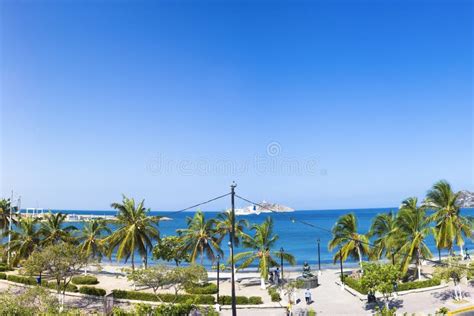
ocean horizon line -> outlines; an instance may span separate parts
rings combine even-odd
[[[388,210],[386,211],[394,210],[398,210],[400,207],[379,207],[357,208],[345,208],[323,209],[297,209],[293,211],[289,212],[281,212],[275,211],[275,213],[281,213],[304,212],[320,212],[341,211],[356,212],[361,211],[382,210]],[[96,209],[76,209],[54,208],[22,208],[19,212],[24,212],[35,209],[38,210],[42,209],[44,213],[45,212],[58,212],[62,211],[73,212],[107,212],[114,213],[118,210],[108,209],[104,210]],[[150,212],[169,213],[177,213],[175,212],[184,213],[194,213],[199,210],[174,211],[176,210],[156,210],[150,209]],[[201,210],[202,212],[207,213],[220,213],[226,211],[224,210],[219,211],[215,210]],[[271,214],[268,212],[264,212],[260,214]],[[460,208],[463,209],[474,209],[474,208]]]

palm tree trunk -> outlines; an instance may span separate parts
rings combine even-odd
[[[417,268],[418,280],[421,280],[421,267],[420,254],[418,249],[417,254],[417,261],[416,259]]]
[[[464,253],[463,248],[464,244],[462,241],[459,246],[460,248],[460,254],[462,258],[463,260],[464,258]]]
[[[362,258],[360,248],[361,247],[357,246],[358,255],[359,259],[359,263],[361,270],[362,274],[363,273],[362,264]]]
[[[134,250],[133,248],[131,255],[132,270],[133,271],[135,270],[134,259]]]
[[[264,280],[263,276],[261,276],[261,289],[265,290],[266,289],[265,278]]]

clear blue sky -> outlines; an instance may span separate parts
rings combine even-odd
[[[22,196],[24,207],[84,209],[108,209],[111,202],[119,200],[121,193],[145,199],[149,207],[160,210],[174,210],[226,192],[232,180],[238,181],[238,193],[253,199],[275,201],[301,209],[353,208],[397,206],[404,197],[421,196],[437,179],[448,179],[456,189],[473,189],[473,62],[473,6],[471,1],[327,1],[310,2],[280,1],[1,1],[1,196],[9,196],[11,189]],[[236,168],[235,172],[215,168],[223,162]],[[229,204],[223,201],[205,209],[221,209]],[[296,166],[296,172],[288,172],[287,165]]]

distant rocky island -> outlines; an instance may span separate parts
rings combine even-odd
[[[261,213],[270,213],[275,212],[273,213],[284,212],[292,212],[295,210],[291,208],[286,206],[274,203],[269,203],[265,201],[262,201],[262,202],[256,205],[251,205],[247,207],[243,208],[236,209],[235,212],[236,215],[249,215],[253,214],[258,215]]]
[[[466,190],[464,190],[459,192],[458,202],[461,208],[474,208],[474,192],[470,192]]]

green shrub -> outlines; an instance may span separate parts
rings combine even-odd
[[[5,280],[7,277],[7,275],[5,273],[1,272],[0,275],[0,279],[1,279]]]
[[[344,283],[347,287],[348,286],[353,289],[362,294],[368,294],[368,292],[362,285],[360,281],[348,276],[345,276],[344,279]]]
[[[79,288],[79,293],[96,296],[104,296],[106,295],[106,291],[104,289],[95,287],[87,286],[83,286]]]
[[[177,295],[177,298],[174,294],[163,293],[159,294],[159,296],[163,302],[185,303],[202,304],[207,304],[211,305],[215,304],[215,298],[211,295],[197,295],[185,294]],[[141,300],[146,301],[160,301],[157,296],[153,293],[135,291],[113,290],[112,292],[114,298],[121,299]]]
[[[98,279],[94,276],[90,275],[86,275],[82,276],[76,276],[72,278],[71,282],[77,285],[95,285],[99,283]]]
[[[440,279],[436,278],[422,281],[416,281],[401,283],[397,284],[398,288],[397,291],[404,291],[408,290],[424,288],[429,287],[440,285],[441,283]],[[345,286],[346,285],[362,294],[368,294],[368,292],[362,285],[360,281],[355,279],[351,277],[346,276],[344,279]]]
[[[11,269],[7,266],[3,264],[0,264],[0,272],[12,271],[11,270],[13,269]]]
[[[250,305],[256,305],[263,304],[262,298],[258,296],[253,296],[249,297],[249,301],[248,299]]]
[[[217,292],[217,285],[213,283],[206,283],[204,284],[195,284],[185,287],[185,291],[190,294],[216,294]]]
[[[192,310],[194,309],[194,305],[190,304],[161,304],[153,310],[153,314],[151,315],[162,316],[176,316],[189,315]],[[141,315],[145,315],[143,314],[138,314]]]
[[[251,298],[244,296],[236,296],[236,304],[239,305],[254,305],[263,304],[261,297],[249,297]],[[219,297],[219,304],[222,305],[231,305],[232,303],[232,297],[230,296],[224,295]]]
[[[112,310],[112,315],[115,316],[133,316],[136,315],[132,312],[125,311],[125,310],[117,306],[114,306]]]
[[[404,291],[408,290],[424,288],[428,287],[437,286],[441,284],[441,283],[440,279],[435,278],[427,280],[409,282],[398,284],[398,291]]]
[[[19,283],[27,285],[36,285],[37,283],[36,279],[33,277],[28,277],[16,275],[7,275],[7,280],[12,282]]]
[[[43,281],[42,280],[41,285],[50,289],[58,290],[57,289],[57,282],[55,281],[46,282],[48,281]],[[79,291],[78,287],[73,284],[69,283],[66,287],[66,292],[72,292],[76,293]],[[60,289],[61,291],[64,290],[64,285],[61,284]]]
[[[277,290],[275,288],[271,287],[269,288],[268,289],[268,294],[270,295],[272,303],[273,302],[277,302],[281,301],[281,297]]]
[[[12,282],[19,283],[27,285],[37,285],[37,281],[36,278],[32,277],[23,276],[17,275],[6,275],[7,280]],[[57,285],[56,281],[52,281],[48,282],[46,280],[42,280],[41,282],[41,286],[51,289],[57,290]],[[66,287],[66,291],[69,292],[78,292],[78,287],[74,285],[69,283]],[[61,290],[65,289],[63,285],[62,284],[60,290]],[[1,276],[0,279],[2,278]]]

